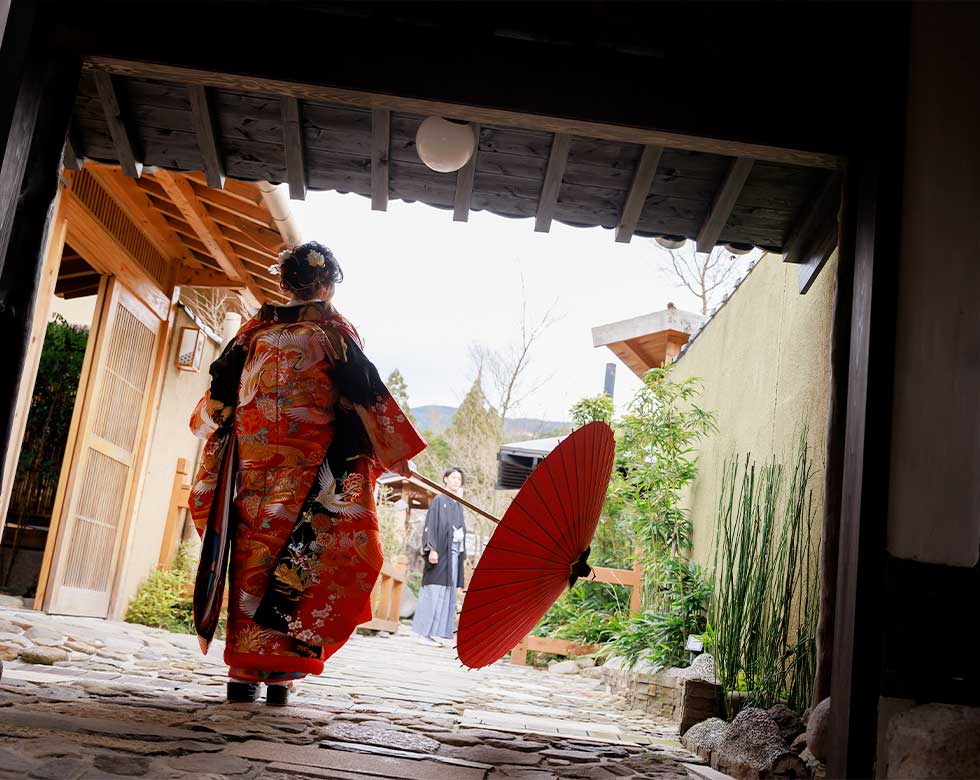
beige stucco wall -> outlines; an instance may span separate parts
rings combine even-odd
[[[124,557],[119,594],[112,617],[121,618],[140,583],[157,566],[166,520],[177,459],[184,456],[192,467],[198,456],[199,440],[190,433],[188,423],[192,410],[209,385],[210,377],[207,368],[218,355],[218,345],[207,338],[199,372],[181,371],[174,366],[181,327],[196,327],[183,311],[178,309],[168,354],[167,367],[161,394],[160,404],[148,454],[144,464],[144,476],[135,516]]]
[[[694,560],[703,564],[709,563],[724,461],[734,453],[751,454],[759,464],[775,455],[791,468],[802,424],[808,424],[812,459],[818,470],[814,480],[814,506],[818,523],[822,512],[822,486],[829,385],[828,374],[833,285],[837,262],[836,253],[824,268],[809,292],[801,296],[798,291],[798,266],[784,264],[779,256],[765,255],[676,363],[674,371],[675,378],[700,377],[704,392],[698,404],[716,414],[718,431],[704,442],[699,455],[699,473],[686,498],[694,526]]]

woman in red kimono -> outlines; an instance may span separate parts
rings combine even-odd
[[[291,681],[323,670],[324,660],[343,646],[357,625],[371,619],[370,595],[383,561],[373,496],[375,478],[387,468],[408,475],[407,460],[426,446],[364,355],[357,331],[330,303],[342,272],[330,250],[312,241],[280,255],[281,286],[294,298],[288,305],[266,305],[247,322],[210,368],[213,383],[192,414],[192,432],[207,440],[191,501],[191,515],[200,534],[208,523],[222,461],[229,443],[237,447],[238,468],[230,529],[231,539],[225,660],[229,667],[228,701],[255,701],[259,682],[267,683],[267,704],[286,704]]]

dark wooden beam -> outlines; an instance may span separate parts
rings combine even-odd
[[[819,232],[813,236],[806,252],[804,261],[799,264],[798,282],[800,294],[806,294],[812,286],[837,246],[838,238],[838,229],[836,220],[824,224]]]
[[[468,162],[458,173],[454,201],[454,221],[463,222],[468,222],[469,212],[479,151],[480,135],[481,129],[479,124],[473,124],[472,128],[475,138],[475,144],[472,157]]]
[[[0,5],[3,24],[0,49],[0,159],[2,159],[11,128],[11,124],[18,104],[19,87],[23,78],[36,17],[38,3],[34,0],[7,0]]]
[[[66,170],[80,170],[82,166],[83,161],[78,158],[75,151],[75,147],[72,141],[70,132],[66,139],[63,154],[63,165]]]
[[[629,192],[616,230],[615,241],[621,243],[629,243],[640,218],[646,199],[649,194],[664,147],[652,145],[645,145],[635,171]]]
[[[371,175],[371,202],[372,210],[379,211],[386,211],[389,197],[389,164],[391,131],[390,127],[391,117],[391,111],[384,109],[374,109],[372,113]]]
[[[808,200],[801,214],[797,217],[784,242],[783,249],[783,261],[789,263],[803,263],[806,259],[805,255],[807,246],[813,239],[815,234],[826,231],[827,223],[832,222],[836,224],[840,200],[841,175],[837,172],[826,176],[817,188],[815,193]]]
[[[544,180],[538,202],[535,224],[535,232],[549,232],[551,223],[557,204],[558,196],[568,157],[571,140],[571,136],[564,133],[559,133],[554,136]]]
[[[303,146],[302,119],[300,103],[296,97],[285,96],[281,98],[281,109],[288,184],[291,199],[300,200],[305,200],[307,188]]]
[[[333,103],[371,109],[377,108],[417,115],[437,115],[485,125],[512,127],[631,143],[659,145],[668,148],[822,168],[838,168],[841,163],[840,157],[831,154],[664,131],[651,128],[567,118],[556,115],[547,115],[475,106],[466,103],[414,98],[276,79],[211,71],[197,68],[164,65],[133,59],[93,56],[86,59],[87,65],[123,76],[132,76],[188,84],[194,83],[213,87],[288,96],[324,103]]]
[[[207,88],[199,85],[190,85],[188,89],[192,111],[194,129],[203,161],[206,180],[209,187],[220,189],[224,187],[226,177],[218,140],[218,129],[215,115],[211,108]]]
[[[78,87],[81,63],[77,57],[53,52],[35,38],[30,47],[31,54],[19,85],[15,110],[0,169],[0,328],[4,338],[4,369],[0,384],[0,447],[5,448],[10,439],[20,380],[28,350],[43,254],[43,248],[52,214],[52,205],[59,183],[63,150]],[[0,485],[0,490],[9,489],[10,485]]]
[[[743,157],[732,159],[721,185],[715,195],[712,205],[696,239],[697,252],[708,253],[713,250],[728,220],[754,164],[754,159]]]
[[[128,132],[121,116],[122,111],[111,75],[105,71],[95,70],[94,76],[106,120],[119,162],[124,174],[132,178],[139,178],[143,167],[142,163],[137,161]]]

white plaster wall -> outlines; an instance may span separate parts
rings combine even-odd
[[[750,454],[759,466],[775,455],[791,472],[799,434],[807,424],[811,458],[816,470],[812,484],[816,527],[822,519],[825,442],[829,397],[829,358],[833,286],[838,260],[835,252],[807,294],[799,295],[798,280],[799,267],[783,263],[780,256],[766,254],[675,364],[674,378],[699,377],[704,388],[697,405],[716,414],[718,432],[708,437],[699,448],[699,474],[685,497],[694,527],[693,559],[702,565],[710,564],[724,462],[734,454]]]

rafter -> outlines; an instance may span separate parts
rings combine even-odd
[[[216,271],[200,268],[194,269],[183,267],[178,270],[175,282],[177,286],[185,287],[241,289],[245,286],[241,281],[233,280],[221,271]]]
[[[481,130],[479,124],[473,124],[472,129],[475,136],[475,143],[472,157],[464,167],[458,172],[454,200],[454,211],[453,220],[459,222],[467,222],[469,214],[478,155]]]
[[[570,135],[563,133],[558,133],[554,135],[544,181],[538,203],[535,224],[535,232],[549,232],[554,213],[556,209],[559,191],[567,162],[571,139]]]
[[[628,195],[616,230],[615,241],[621,243],[629,243],[635,230],[654,179],[663,151],[663,146],[648,145],[644,148],[636,168]]]
[[[281,97],[281,109],[288,185],[291,199],[300,200],[305,200],[307,188],[304,157],[301,109],[299,101],[296,97]]]
[[[246,288],[261,302],[265,296],[228,241],[197,196],[191,183],[179,175],[163,170],[156,173],[154,177],[165,190],[167,195],[183,216],[212,256],[231,279],[243,282]]]
[[[372,211],[386,211],[389,197],[389,160],[391,131],[390,130],[390,111],[383,109],[374,109],[372,113],[371,175],[371,187],[372,191],[371,202]]]
[[[128,132],[121,116],[121,109],[112,78],[106,71],[95,70],[94,77],[105,117],[121,167],[124,173],[131,178],[140,178],[143,166],[141,162],[137,162]]]
[[[210,105],[210,101],[206,87],[199,85],[189,85],[188,90],[192,111],[194,130],[203,161],[207,183],[209,187],[220,189],[224,186],[226,176],[220,152],[216,119]]]
[[[704,253],[711,252],[718,240],[730,216],[754,163],[752,158],[740,157],[734,159],[730,164],[721,185],[715,195],[712,205],[696,239],[697,251]]]
[[[173,262],[187,264],[193,267],[199,264],[173,228],[169,224],[156,205],[137,182],[124,176],[115,166],[88,166],[88,171],[127,214],[143,231],[159,252]]]
[[[795,220],[783,244],[783,261],[789,263],[805,263],[804,250],[811,237],[823,224],[832,219],[836,220],[836,206],[839,202],[841,176],[835,173],[826,176],[810,199],[806,208]]]
[[[249,220],[263,227],[273,229],[269,212],[259,205],[250,205],[235,197],[230,195],[223,191],[208,189],[194,183],[193,188],[199,199],[211,206],[223,209],[235,216]]]

